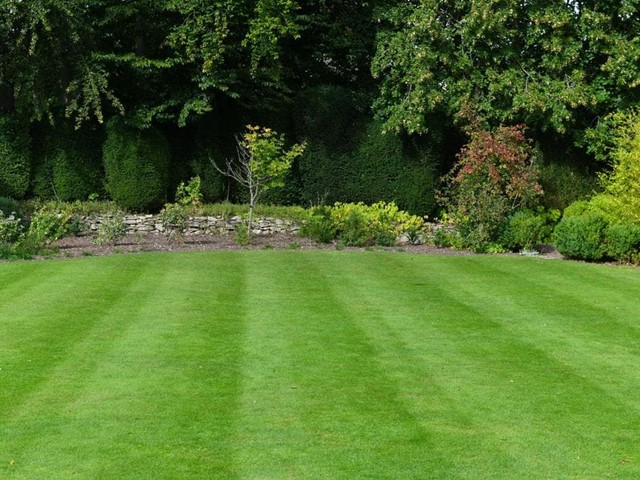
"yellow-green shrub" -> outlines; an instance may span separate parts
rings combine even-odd
[[[615,148],[611,151],[610,158],[613,169],[601,176],[600,180],[604,188],[604,193],[595,197],[591,202],[596,207],[602,210],[609,218],[615,218],[617,222],[624,222],[634,224],[640,224],[640,110],[627,113],[614,133],[614,140]]]
[[[399,209],[395,203],[378,202],[368,206],[361,202],[357,203],[343,203],[337,202],[331,210],[330,217],[338,233],[338,237],[348,245],[357,246],[372,244],[390,245],[394,244],[398,236],[412,229],[418,229],[422,227],[422,219]]]

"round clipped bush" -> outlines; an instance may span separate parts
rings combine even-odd
[[[556,247],[560,253],[569,258],[591,261],[597,261],[603,259],[607,252],[607,248],[605,240],[605,233],[608,226],[608,222],[603,216],[592,213],[588,213],[581,216],[563,218],[555,228],[554,235]]]
[[[616,260],[623,262],[632,262],[637,259],[640,259],[640,226],[633,224],[615,224],[609,226],[605,232],[607,252],[608,256]]]
[[[541,211],[534,211],[527,209],[517,211],[509,219],[501,239],[501,244],[505,247],[512,251],[517,251],[523,249],[531,249],[538,245],[542,245],[550,239],[554,226],[557,222],[561,213],[557,210],[552,210],[547,212]]]
[[[168,186],[168,168],[170,160],[170,152],[167,140],[158,130],[152,127],[145,130],[141,130],[128,126],[120,119],[112,119],[107,126],[107,136],[103,149],[103,158],[106,177],[106,189],[116,203],[127,209],[137,211],[148,211],[160,208],[165,203]]]
[[[10,197],[18,199],[24,198],[29,186],[30,178],[30,154],[28,132],[26,128],[11,115],[4,115],[0,117],[0,197]]]
[[[572,203],[564,209],[563,214],[563,218],[568,219],[566,218],[578,217],[583,215],[590,211],[591,208],[589,202],[585,200],[579,200]]]

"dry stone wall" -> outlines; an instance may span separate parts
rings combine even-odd
[[[188,219],[186,235],[219,234],[234,231],[237,225],[247,223],[242,217],[236,216],[227,219],[222,216],[195,216]],[[124,222],[126,226],[127,234],[165,234],[165,229],[158,215],[130,215],[124,216]],[[299,224],[291,221],[266,217],[254,219],[252,234],[257,235],[286,234],[297,234],[300,229]],[[106,216],[89,216],[82,219],[87,231],[93,234],[97,233],[102,222],[113,217],[105,215]]]
[[[221,216],[194,216],[188,218],[186,235],[221,234],[233,232],[239,224],[246,224],[246,220],[239,216],[228,218]],[[128,215],[123,218],[127,234],[165,234],[165,228],[158,215]],[[261,217],[254,220],[252,234],[257,235],[287,234],[292,235],[298,234],[300,230],[300,224],[292,221],[268,217]],[[419,239],[419,243],[432,243],[433,237],[438,230],[443,229],[449,232],[454,227],[437,223],[425,223],[423,233]],[[91,235],[96,235],[102,222],[113,217],[108,215],[90,216],[81,218],[85,229]],[[403,234],[397,241],[401,244],[408,243],[409,239]]]

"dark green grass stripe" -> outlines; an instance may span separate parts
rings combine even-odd
[[[72,370],[85,349],[97,353],[95,368],[86,371],[60,401],[59,413],[45,430],[36,426],[38,438],[15,463],[31,474],[39,474],[43,478],[67,478],[71,475],[90,475],[95,478],[212,478],[214,474],[233,479],[226,437],[232,430],[238,383],[237,368],[242,325],[237,298],[242,295],[242,275],[238,275],[239,264],[229,256],[218,263],[202,261],[205,257],[176,256],[145,256],[153,270],[147,271],[125,299],[103,319],[103,323],[117,322],[123,315],[130,319],[119,334],[105,341],[102,348],[97,337],[94,345],[78,345],[78,356],[70,355],[67,364]],[[155,469],[149,469],[147,458],[158,458]],[[86,428],[87,435],[77,438],[77,428]]]
[[[393,383],[376,362],[366,337],[354,322],[353,312],[336,299],[333,287],[324,279],[322,263],[325,257],[292,252],[287,258],[286,268],[282,266],[283,256],[265,254],[251,267],[264,273],[254,276],[250,273],[248,333],[247,337],[243,421],[238,427],[244,447],[237,454],[243,478],[349,478],[356,472],[380,472],[387,468],[387,478],[415,478],[421,471],[428,440],[416,420],[396,398],[397,391]]]

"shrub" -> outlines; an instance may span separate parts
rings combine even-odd
[[[163,227],[165,236],[169,239],[176,237],[182,239],[188,227],[188,208],[179,204],[166,204],[163,210],[160,212],[159,217]]]
[[[326,207],[317,207],[312,209],[312,213],[308,221],[302,225],[300,233],[303,236],[311,238],[321,243],[329,243],[335,239],[337,234],[336,229],[331,220],[330,208]]]
[[[18,199],[24,198],[29,186],[30,181],[31,167],[28,132],[27,128],[12,115],[0,115],[0,196],[11,197]]]
[[[99,245],[103,245],[107,244],[114,245],[119,241],[126,236],[127,229],[124,220],[123,214],[117,214],[104,218],[98,228],[98,232],[97,236],[93,241],[94,244]]]
[[[440,248],[445,248],[462,249],[463,245],[462,238],[457,230],[448,231],[444,228],[436,231],[433,241],[434,245]]]
[[[34,160],[33,193],[41,199],[56,199],[60,201],[86,200],[91,194],[103,192],[103,176],[101,153],[103,139],[101,130],[86,127],[76,131],[70,123],[61,122],[55,126],[38,126],[33,129]]]
[[[18,202],[10,198],[6,197],[0,197],[0,210],[6,216],[13,214],[18,218],[23,218],[24,214],[22,208]]]
[[[249,245],[250,241],[250,237],[249,232],[248,225],[244,223],[240,223],[235,225],[235,240],[238,246],[245,246]]]
[[[27,234],[27,240],[31,243],[37,246],[43,245],[47,245],[61,238],[68,233],[68,227],[71,219],[71,215],[67,213],[58,213],[46,208],[41,208],[31,217],[29,227]]]
[[[590,211],[590,203],[584,200],[580,200],[574,202],[564,209],[562,217],[565,218],[569,218],[582,216]]]
[[[553,163],[540,168],[540,183],[544,192],[541,201],[542,205],[549,209],[564,209],[575,201],[588,199],[594,192],[598,190],[598,184],[596,176],[584,170],[566,165]]]
[[[443,178],[444,186],[441,196],[442,201],[454,221],[466,247],[479,251],[484,251],[486,246],[496,243],[502,235],[508,217],[520,208],[527,208],[535,206],[542,191],[538,181],[538,170],[533,160],[532,150],[524,134],[524,126],[500,127],[493,132],[481,130],[477,127],[469,132],[471,140],[460,152],[456,163],[450,173]]]
[[[637,262],[640,258],[640,226],[632,224],[615,224],[609,226],[606,230],[605,234],[607,254],[609,257],[622,262]]]
[[[535,246],[543,244],[551,240],[554,227],[560,217],[560,211],[554,210],[548,212],[540,211],[537,212],[525,209],[517,212],[510,217],[501,241],[503,246],[512,251],[518,251],[523,249],[530,250]]]
[[[419,148],[405,138],[393,132],[383,132],[382,122],[371,121],[366,111],[367,105],[344,87],[322,86],[303,91],[297,99],[296,123],[298,137],[308,141],[308,147],[298,163],[300,197],[302,201],[309,204],[343,202],[358,202],[371,203],[379,201],[393,202],[403,209],[419,215],[431,214],[435,207],[436,169],[437,162],[435,152],[439,151],[434,141]]]
[[[347,212],[346,216],[340,220],[339,238],[344,245],[349,246],[365,246],[375,244],[376,236],[383,232],[374,232],[368,224],[364,216],[363,212],[354,209]]]
[[[190,163],[191,170],[201,179],[201,190],[203,201],[212,202],[217,202],[223,200],[227,191],[226,179],[213,166],[211,160],[215,161],[218,164],[223,165],[226,156],[217,149],[211,148],[199,147]]]
[[[36,252],[31,249],[26,247],[22,242],[14,243],[15,244],[5,243],[0,241],[0,259],[7,260],[24,260],[31,259]]]
[[[608,226],[608,222],[603,216],[593,213],[587,213],[579,216],[563,218],[554,230],[554,238],[557,249],[562,254],[570,258],[591,261],[601,260],[606,255],[607,251],[605,240],[605,233]]]
[[[4,216],[2,211],[0,209],[0,243],[13,243],[17,241],[21,236],[23,232],[23,227],[20,219],[16,218],[12,215]]]
[[[54,192],[57,199],[62,201],[85,200],[93,193],[98,192],[101,188],[101,171],[99,166],[92,162],[93,158],[89,159],[82,156],[78,152],[71,150],[59,150],[53,160],[53,164],[52,179],[55,190]]]
[[[612,136],[614,147],[609,153],[612,169],[599,178],[604,189],[603,195],[599,196],[600,203],[599,207],[603,209],[608,216],[622,222],[640,224],[640,111],[635,110],[619,116]]]
[[[346,204],[337,202],[331,209],[330,216],[339,238],[347,246],[360,246],[377,244],[385,246],[394,244],[398,236],[413,228],[420,228],[422,224],[422,219],[399,209],[394,203],[379,202],[369,206],[362,203],[352,204]]]
[[[201,187],[201,180],[199,176],[192,177],[187,184],[180,182],[176,192],[176,203],[184,207],[188,207],[194,210],[198,209],[202,204],[203,198]]]
[[[162,205],[166,197],[168,180],[168,169],[170,158],[169,146],[163,135],[156,129],[138,130],[128,126],[121,119],[113,119],[107,126],[107,137],[103,149],[103,157],[106,176],[106,189],[113,199],[121,206],[128,209],[142,211],[155,209]]]

